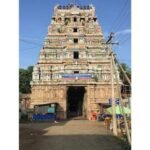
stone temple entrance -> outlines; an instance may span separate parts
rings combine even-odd
[[[85,89],[83,86],[71,86],[68,88],[67,95],[67,118],[69,118],[81,116],[83,115],[83,105],[84,101]]]

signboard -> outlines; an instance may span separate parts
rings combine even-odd
[[[53,107],[49,107],[48,109],[48,113],[55,113],[55,108]]]
[[[90,79],[94,76],[91,74],[62,74],[62,78],[67,79]]]
[[[119,98],[116,98],[115,100],[115,104],[118,105],[120,104],[120,102]],[[112,103],[112,99],[110,97],[109,102],[110,106]]]

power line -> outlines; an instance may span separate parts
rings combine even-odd
[[[43,39],[39,38],[34,38],[30,37],[20,36],[20,39],[29,40],[36,41],[40,41],[44,39],[42,38]]]
[[[128,12],[128,6],[129,8],[128,3],[129,1],[128,0],[125,2],[127,2],[123,10],[122,11],[122,12],[119,19],[118,18],[117,24],[115,28],[117,30],[119,30],[122,25],[126,25],[124,24],[127,23],[126,17],[129,16],[130,9]]]
[[[121,10],[121,11],[115,20],[113,26],[111,27],[111,31],[113,28],[113,32],[115,30],[119,30],[120,29],[128,23],[129,25],[130,23],[130,19],[128,22],[127,20],[130,13],[130,9],[128,12],[127,10],[129,9],[127,9],[130,4],[129,5],[129,0],[125,1],[125,2]],[[116,40],[120,42],[120,37],[122,39],[124,35],[125,34],[120,34],[122,33],[118,34],[116,37]]]
[[[119,35],[118,33],[117,40],[121,39],[119,38],[125,35],[121,33]],[[118,31],[120,29],[122,24],[121,23],[118,27]],[[127,22],[124,23],[123,21],[123,25],[127,24],[125,23]],[[123,26],[122,25],[122,27],[123,27]]]
[[[118,42],[121,43],[125,40],[131,37],[130,33],[128,34],[122,34],[116,38],[116,41],[120,41]]]
[[[31,50],[39,47],[41,46],[37,46],[33,47],[21,49],[20,47],[21,50]]]
[[[128,11],[124,11],[120,17],[120,21],[119,19],[118,22],[116,26],[117,27],[113,29],[118,30],[123,26],[121,25],[126,25],[124,24],[128,23],[126,19],[127,19],[127,18],[130,14],[130,10]],[[130,20],[129,19],[129,21],[130,21]]]
[[[122,40],[122,45],[126,43],[131,37],[127,37],[123,42]]]
[[[126,0],[121,9],[120,10],[119,14],[116,18],[116,20],[115,18],[110,29],[111,32],[113,28],[114,30],[114,28],[118,23],[118,21],[122,13],[126,6],[128,2],[128,0]]]
[[[18,39],[22,42],[24,42],[30,44],[41,46],[43,45],[40,43],[39,43],[29,40],[19,38],[21,39]]]

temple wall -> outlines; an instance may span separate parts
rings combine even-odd
[[[91,116],[91,112],[93,111],[97,113],[98,112],[102,112],[102,106],[101,108],[100,104],[108,104],[109,100],[110,99],[112,94],[111,85],[97,85],[95,86],[88,86],[88,97],[87,102],[88,100],[87,110],[88,108],[87,114],[87,118],[91,119],[90,118]],[[114,87],[114,97],[117,98],[118,98],[118,92],[116,87]]]
[[[59,105],[57,111],[58,116],[62,118],[66,118],[66,87],[64,86],[34,86],[32,87],[32,91],[31,100],[32,100],[30,104],[30,108],[32,108],[33,109],[35,105],[45,104],[54,103],[58,103]]]
[[[62,119],[66,119],[67,115],[67,86],[63,85],[59,86],[33,86],[32,89],[32,93],[31,97],[30,108],[34,108],[35,105],[45,104],[52,103],[58,103],[59,105],[57,111],[57,117]],[[85,88],[86,91],[84,95],[83,108],[83,116],[87,118],[89,118],[91,114],[91,111],[96,111],[94,112],[101,111],[101,109],[100,104],[107,103],[108,103],[109,98],[111,98],[111,85],[95,85],[97,86],[90,85],[86,85]],[[118,95],[116,87],[115,88],[115,98],[118,98]]]

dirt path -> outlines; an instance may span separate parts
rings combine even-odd
[[[122,150],[120,146],[117,142],[115,138],[104,128],[103,124],[104,123],[85,120],[70,120],[72,121],[68,121],[55,124],[53,123],[34,123],[20,124],[20,150]]]

